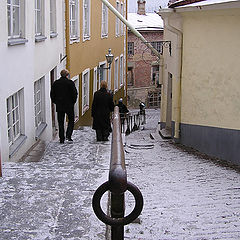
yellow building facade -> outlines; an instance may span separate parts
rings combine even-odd
[[[126,47],[127,41],[126,28],[124,24],[103,4],[101,0],[66,0],[66,48],[67,64],[66,68],[70,71],[71,78],[75,83],[79,92],[78,101],[75,107],[76,122],[75,127],[91,125],[92,121],[91,116],[91,106],[94,92],[99,89],[101,80],[108,80],[108,88],[114,93],[114,101],[117,102],[120,97],[126,99]],[[109,3],[114,7],[125,17],[127,13],[127,0],[118,1],[110,0]],[[108,54],[109,48],[114,56],[113,61],[109,68],[105,55]]]
[[[163,18],[165,23],[164,36],[165,40],[170,40],[172,45],[172,56],[164,54],[164,69],[161,114],[161,128],[170,130],[172,136],[176,141],[213,156],[229,161],[233,163],[240,164],[239,154],[240,156],[240,86],[239,82],[240,70],[239,66],[240,52],[240,47],[239,43],[240,35],[240,1],[215,2],[215,4],[209,4],[210,1],[203,1],[191,5],[179,6],[172,9],[164,10],[159,13]]]

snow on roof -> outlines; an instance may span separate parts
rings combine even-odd
[[[215,4],[226,3],[230,3],[240,1],[238,0],[205,0],[198,2],[184,5],[182,6],[175,6],[178,8],[190,7],[203,6],[211,5]],[[175,4],[179,2],[183,2],[182,1],[178,1],[173,4]]]
[[[128,21],[133,25],[135,29],[140,30],[153,30],[151,31],[158,30],[162,30],[163,28],[163,21],[161,17],[158,14],[154,13],[146,13],[146,15],[140,15],[136,13],[128,13]]]

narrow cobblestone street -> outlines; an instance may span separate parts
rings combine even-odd
[[[159,119],[159,110],[147,110],[147,122],[143,129],[134,132],[124,138],[126,164],[128,176],[128,180],[134,184],[142,191],[144,199],[144,207],[138,222],[125,226],[125,239],[140,240],[240,240],[240,173],[238,169],[194,151],[175,144],[170,140],[163,140],[155,133]],[[20,240],[101,240],[105,239],[105,225],[96,218],[92,210],[91,202],[94,191],[104,182],[108,179],[111,142],[99,143],[95,142],[95,132],[90,128],[85,127],[81,130],[75,130],[72,144],[59,144],[57,140],[49,143],[42,158],[37,162],[33,161],[3,164],[3,176],[0,180],[0,240],[7,240],[15,239]],[[134,204],[132,195],[126,194],[126,210],[128,213]],[[155,139],[149,138],[152,133]],[[105,199],[102,205],[106,205]]]

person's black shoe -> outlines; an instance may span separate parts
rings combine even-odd
[[[67,138],[67,141],[72,142],[74,141],[70,138]]]
[[[64,139],[60,139],[60,143],[63,144],[64,143]]]

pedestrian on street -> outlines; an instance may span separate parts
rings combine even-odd
[[[126,106],[123,102],[123,100],[124,99],[120,98],[118,104],[117,105],[119,108],[120,117],[124,117],[127,115],[125,114],[129,112],[129,111]]]
[[[108,138],[111,131],[110,117],[110,113],[113,112],[114,108],[113,98],[111,94],[107,91],[107,82],[105,81],[101,81],[100,85],[100,89],[94,93],[93,103],[92,104],[91,115],[93,119],[93,129],[96,130],[96,135],[97,141],[108,141]]]
[[[74,105],[76,102],[78,93],[74,83],[70,78],[70,75],[68,70],[65,69],[60,72],[61,77],[53,83],[50,94],[51,99],[54,104],[56,104],[57,117],[59,129],[59,135],[60,143],[64,143],[65,139],[65,132],[64,128],[65,114],[67,115],[68,119],[68,124],[66,132],[66,139],[69,141],[73,141],[71,137],[72,137],[72,134],[74,126]]]

